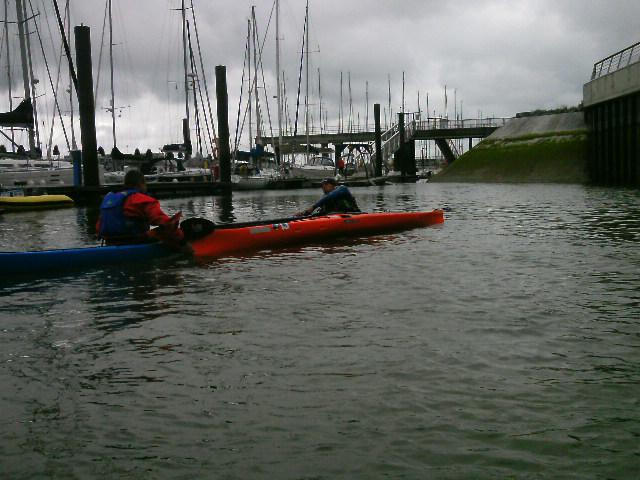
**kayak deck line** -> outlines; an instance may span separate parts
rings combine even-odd
[[[262,221],[235,224],[213,225],[212,230],[199,238],[189,241],[193,256],[197,260],[212,259],[240,253],[285,247],[292,245],[342,237],[372,235],[439,224],[444,222],[443,210],[434,210],[430,212],[400,212],[332,214],[322,216],[282,219],[278,219],[274,222]],[[34,274],[96,267],[161,258],[173,255],[186,255],[160,243],[146,243],[130,245],[71,248],[15,252],[0,252],[0,270],[5,274]]]

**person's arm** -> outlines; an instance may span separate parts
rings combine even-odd
[[[142,193],[134,193],[127,198],[124,205],[124,214],[129,217],[146,219],[150,225],[156,225],[161,226],[170,221],[170,217],[163,212],[158,201],[154,198]]]
[[[158,201],[154,198],[142,193],[135,193],[130,196],[125,203],[124,208],[125,215],[137,218],[145,218],[150,225],[156,225],[163,228],[155,229],[156,237],[166,242],[177,241],[181,241],[185,238],[182,231],[179,227],[179,221],[181,217],[180,212],[171,217],[163,212]]]
[[[301,211],[302,215],[307,215],[311,214],[314,210],[325,205],[326,203],[344,198],[352,198],[351,194],[347,187],[342,185],[325,195],[321,198],[313,205],[307,209],[302,212]]]
[[[342,198],[350,198],[351,194],[350,193],[346,186],[342,185],[325,195],[321,198],[313,205],[312,210],[316,209],[316,208],[324,206],[326,203],[341,199]]]

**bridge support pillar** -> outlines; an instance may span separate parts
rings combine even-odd
[[[405,164],[406,174],[409,176],[416,176],[417,172],[416,164],[415,147],[415,140],[412,139],[405,143],[404,147],[405,155]]]
[[[374,106],[375,137],[375,157],[376,159],[374,169],[375,167],[374,177],[382,177],[382,161],[383,163],[382,154],[381,132],[380,115],[380,104],[375,103]]]
[[[406,168],[405,147],[406,135],[404,117],[404,113],[398,113],[398,130],[399,134],[400,146],[395,156],[395,160],[394,169],[400,172],[402,177],[407,174]]]
[[[640,92],[593,105],[585,109],[585,120],[589,127],[588,142],[588,168],[590,180],[596,184],[640,186]]]

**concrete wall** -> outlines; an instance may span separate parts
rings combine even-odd
[[[640,186],[640,92],[628,95],[595,104],[585,108],[586,119],[589,125],[589,142],[588,155],[589,175],[592,183],[615,186],[621,185],[630,186]]]
[[[586,154],[587,138],[587,126],[582,112],[572,112],[516,118],[510,121],[447,167],[444,171],[434,177],[433,181],[454,182],[506,182],[529,183],[574,183],[581,184],[587,182]]]
[[[585,108],[603,102],[634,93],[640,91],[640,61],[622,69],[591,81],[583,86],[583,104]]]
[[[570,132],[583,130],[587,128],[582,111],[565,113],[534,116],[511,119],[505,126],[497,129],[494,133],[487,137],[487,140],[505,140],[534,135],[552,135],[557,132]]]

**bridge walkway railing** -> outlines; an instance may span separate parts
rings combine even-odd
[[[593,80],[626,67],[636,62],[640,61],[640,42],[638,42],[595,63],[592,71],[591,80]]]

